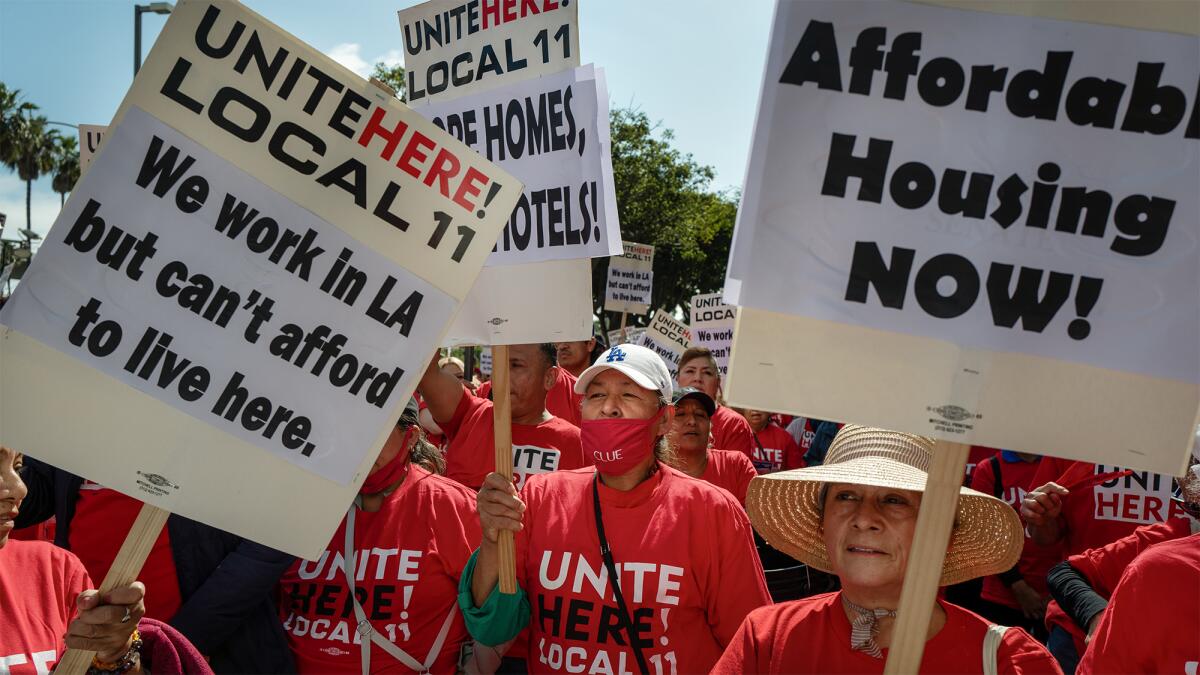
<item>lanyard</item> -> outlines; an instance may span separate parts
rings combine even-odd
[[[420,663],[374,629],[357,598],[354,577],[354,573],[356,557],[354,545],[354,532],[355,514],[358,508],[357,504],[352,504],[346,516],[345,539],[343,551],[343,571],[353,604],[361,646],[361,658],[362,674],[366,675],[370,672],[371,646],[372,641],[393,657],[409,668],[420,673],[429,673],[448,635],[457,608],[455,601],[451,602],[450,611],[442,625],[431,647],[424,664]]]
[[[631,647],[642,675],[648,675],[649,671],[643,654],[636,637],[635,626],[620,589],[619,580],[612,554],[604,530],[598,487],[600,473],[596,472],[593,484],[593,498],[595,521],[600,544],[600,551],[609,575],[609,580],[612,586],[630,642]]]

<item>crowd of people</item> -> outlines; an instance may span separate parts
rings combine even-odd
[[[138,501],[5,447],[0,454],[0,673],[47,673],[69,647],[97,652],[88,673],[300,673],[367,672],[881,673],[887,658],[934,442],[912,434],[725,405],[717,361],[707,349],[693,346],[682,355],[675,379],[659,355],[642,346],[593,340],[508,348],[513,457],[511,481],[495,467],[493,391],[458,359],[435,354],[338,529],[317,560],[301,560],[173,514],[154,545],[138,581],[100,595],[92,582],[104,577],[138,510]],[[1075,673],[1196,672],[1200,656],[1200,462],[1178,477],[976,446],[968,463],[919,670],[932,673]],[[501,592],[505,533],[512,533],[516,592]]]

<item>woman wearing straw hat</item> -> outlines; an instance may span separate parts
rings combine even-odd
[[[748,491],[747,510],[756,530],[773,546],[814,567],[837,574],[843,591],[757,609],[747,617],[713,672],[790,672],[859,673],[882,672],[890,643],[933,445],[932,439],[878,429],[847,425],[836,435],[823,466],[776,473],[755,478]],[[1057,663],[1043,647],[1021,629],[996,627],[969,611],[939,600],[930,622],[921,673],[1060,673]],[[1009,569],[1019,557],[1024,539],[1016,511],[996,498],[963,487],[959,497],[955,526],[942,569],[941,586]]]

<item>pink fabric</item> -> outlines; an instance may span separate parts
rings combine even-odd
[[[212,675],[213,672],[198,650],[179,632],[167,624],[153,619],[144,618],[139,622],[138,629],[143,641],[141,655],[143,668],[157,675],[189,674],[204,675]]]

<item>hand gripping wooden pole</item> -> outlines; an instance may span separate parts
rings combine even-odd
[[[513,477],[510,382],[509,375],[509,346],[496,344],[493,348],[493,360],[492,391],[493,400],[495,461],[496,472],[511,481]],[[499,561],[499,589],[501,593],[512,594],[517,593],[514,540],[512,531],[502,529],[499,533],[498,547]]]
[[[930,621],[962,483],[969,447],[963,444],[939,441],[934,449],[926,486],[922,499],[884,673],[888,675],[907,675],[918,672],[925,646]]]
[[[169,511],[144,503],[141,509],[102,583],[98,589],[102,595],[119,586],[126,585],[135,581],[142,568],[169,515]],[[56,675],[84,675],[90,666],[95,652],[77,649],[68,649],[55,668]]]

